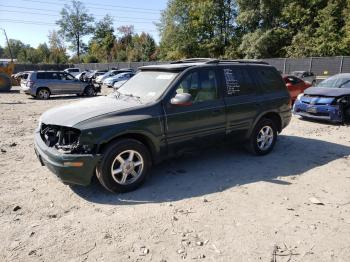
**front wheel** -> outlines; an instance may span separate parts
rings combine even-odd
[[[270,119],[263,119],[258,122],[253,131],[247,145],[248,150],[252,153],[258,155],[265,155],[272,151],[277,139],[277,129],[275,123]]]
[[[84,91],[84,94],[87,96],[91,97],[96,95],[96,92],[93,86],[90,85],[86,87]]]
[[[148,150],[144,144],[134,139],[124,139],[113,143],[107,147],[103,154],[102,160],[96,169],[97,178],[106,189],[112,192],[126,192],[134,190],[140,186],[144,181],[151,166],[151,158]]]

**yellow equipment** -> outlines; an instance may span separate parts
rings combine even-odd
[[[1,62],[0,60],[0,92],[3,91],[8,91],[10,90],[12,86],[11,79],[11,75],[13,74],[15,65],[14,65],[12,53],[11,48],[5,31],[3,28],[3,31],[5,35],[8,46],[10,52],[11,60],[10,62]]]

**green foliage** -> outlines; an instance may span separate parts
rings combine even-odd
[[[49,32],[48,39],[49,37],[49,43],[50,55],[49,59],[50,63],[54,63],[56,64],[63,63],[63,64],[68,62],[68,57],[66,53],[66,49],[62,38],[61,37],[57,32],[53,30],[54,31]]]
[[[89,44],[89,53],[94,55],[99,61],[107,62],[111,62],[112,55],[111,54],[112,49],[113,49],[116,38],[114,35],[113,23],[113,19],[107,14],[102,20],[96,23],[95,28],[94,34]]]
[[[76,51],[77,57],[79,61],[81,51],[84,47],[82,37],[93,33],[94,29],[93,25],[94,17],[88,14],[86,9],[82,2],[76,0],[72,0],[71,5],[66,5],[61,11],[61,19],[55,22],[60,28],[59,32],[71,45],[71,49]]]
[[[161,21],[158,26],[161,36],[160,48],[162,59],[170,60],[188,57],[199,57],[258,58],[283,57],[324,56],[346,55],[350,53],[350,0],[257,0],[238,0],[234,1],[212,0],[193,1],[187,0],[169,0],[167,8],[162,14]]]
[[[98,63],[99,61],[97,57],[93,55],[89,54],[88,54],[84,56],[83,59],[83,63]]]
[[[160,50],[162,59],[171,60],[189,57],[216,57],[224,55],[226,46],[227,48],[231,39],[235,37],[234,24],[236,13],[235,2],[230,0],[221,0],[217,1],[209,0],[198,0],[194,1],[186,0],[169,0],[167,9],[162,14],[161,21],[158,25],[161,36]]]

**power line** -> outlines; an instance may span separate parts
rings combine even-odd
[[[129,9],[129,11],[127,10],[120,10],[118,11],[129,12],[143,13],[150,14],[158,14],[160,13],[160,9],[159,11],[150,11],[146,9],[141,8],[137,8],[117,6],[114,6],[108,5],[115,8],[105,8],[100,7],[100,5],[92,4],[90,4],[86,6],[89,7],[90,5],[92,9],[109,10],[116,10],[115,7],[116,8],[120,9]],[[57,6],[57,3],[43,1],[33,0],[23,0],[21,1],[28,2],[33,2],[42,3],[46,4],[53,5]]]
[[[134,23],[139,23],[143,24],[156,22],[160,20],[148,19],[144,22],[139,21],[121,20],[118,19],[120,18],[137,19],[141,19],[142,21],[142,18],[124,17],[111,16],[113,17],[116,22]],[[48,14],[33,12],[27,12],[26,10],[25,14],[29,14],[40,15],[48,17],[59,17],[59,14],[55,15],[56,14]],[[8,12],[24,14],[23,13],[22,11],[6,10],[0,10],[3,11]],[[103,17],[103,15],[99,15],[102,17]]]
[[[56,24],[52,23],[44,22],[46,23],[44,23],[40,21],[25,20],[7,19],[0,18],[0,22],[18,23],[28,25],[34,25],[45,26],[49,25],[56,26]],[[156,30],[152,30],[140,28],[134,28],[134,30],[140,32],[140,31],[151,32],[159,32]]]
[[[112,7],[125,9],[142,10],[153,11],[158,12],[162,11],[159,9],[141,8],[137,7],[131,7],[127,6],[115,5],[108,4],[109,7]],[[35,2],[39,3],[50,4],[57,5],[57,3],[38,0],[21,0],[19,1],[30,2]],[[81,2],[85,5],[96,6],[101,6],[94,3],[83,1]],[[58,1],[65,2],[69,2],[71,1],[64,0],[60,0]]]

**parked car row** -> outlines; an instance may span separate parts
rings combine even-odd
[[[103,85],[107,87],[113,87],[118,88],[133,76],[134,76],[133,70],[128,68],[127,69],[109,70],[111,71],[103,70],[95,70],[91,71],[89,70],[81,71],[77,68],[69,68],[63,71],[36,71],[20,72],[12,76],[18,83],[24,93],[39,99],[49,99],[51,95],[71,94],[93,96],[100,92]]]

